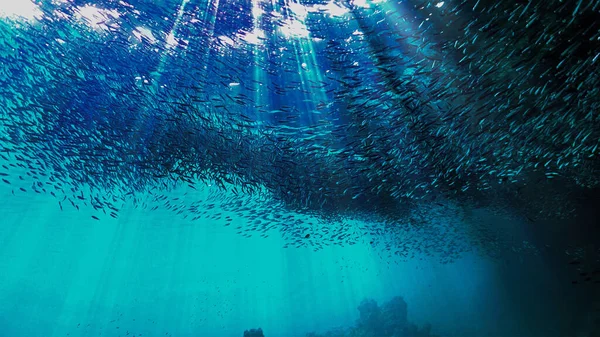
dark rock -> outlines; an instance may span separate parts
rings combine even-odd
[[[357,308],[359,312],[359,318],[357,319],[356,326],[344,329],[340,328],[322,333],[309,333],[305,337],[440,337],[431,333],[431,325],[427,324],[421,328],[415,324],[408,321],[408,307],[406,302],[400,295],[383,304],[381,308],[374,299],[364,299]]]
[[[392,299],[388,302],[384,304],[381,315],[382,319],[383,331],[385,336],[390,336],[397,335],[401,331],[406,331],[406,326],[408,322],[407,313],[407,304],[402,297],[398,296]]]
[[[261,328],[257,328],[259,329],[253,329],[244,331],[244,333],[243,337],[265,337]]]

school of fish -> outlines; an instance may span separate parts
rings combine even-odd
[[[164,207],[195,220],[208,217],[236,226],[240,235],[280,230],[293,246],[339,244],[368,240],[373,244],[392,236],[384,245],[389,252],[409,259],[415,252],[441,255],[450,260],[477,244],[493,251],[501,238],[484,228],[469,230],[470,243],[455,222],[468,217],[475,208],[515,209],[533,222],[546,217],[571,217],[576,211],[564,191],[600,188],[599,148],[600,131],[600,0],[400,1],[220,1],[192,0],[155,2],[55,0],[36,2],[36,18],[2,17],[0,27],[0,179],[17,193],[47,193],[56,198],[61,208],[89,204],[100,213],[91,218],[116,217],[123,201],[148,193],[153,197],[149,209]],[[200,200],[169,198],[166,192],[182,184],[191,190],[213,188]]]

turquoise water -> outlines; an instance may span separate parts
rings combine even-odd
[[[600,337],[600,160],[600,74],[596,63],[600,55],[600,1],[456,1],[202,0],[124,1],[102,0],[0,0],[0,337],[194,336],[222,337]]]
[[[274,232],[267,238],[256,236],[245,238],[235,233],[235,226],[245,221],[234,218],[231,226],[224,227],[222,221],[206,219],[191,221],[164,210],[150,211],[125,204],[118,219],[95,220],[90,217],[91,207],[58,209],[56,200],[50,196],[14,193],[3,187],[0,262],[0,324],[3,336],[120,336],[138,334],[145,336],[241,336],[244,329],[261,326],[267,336],[304,336],[307,332],[352,326],[360,313],[355,309],[363,298],[372,298],[382,303],[399,294],[408,302],[408,319],[418,325],[433,324],[432,332],[447,336],[484,336],[559,335],[557,323],[546,320],[560,313],[566,303],[560,294],[561,285],[539,258],[520,258],[516,254],[503,263],[468,253],[453,263],[443,264],[434,258],[419,257],[403,262],[385,256],[365,242],[349,246],[331,246],[315,252],[310,248],[282,248],[284,241]],[[553,298],[543,298],[551,292]],[[505,274],[520,272],[518,276]]]

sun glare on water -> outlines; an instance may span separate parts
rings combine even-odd
[[[31,1],[27,0],[0,0],[0,18],[23,19],[32,20],[41,15],[41,12],[37,5]]]

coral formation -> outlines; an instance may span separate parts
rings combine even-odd
[[[407,304],[401,296],[396,296],[380,307],[374,299],[364,299],[357,308],[359,312],[359,317],[354,327],[345,329],[341,328],[328,331],[324,333],[309,333],[305,337],[438,337],[435,335],[431,334],[431,325],[427,324],[420,329],[416,324],[409,322],[407,316],[408,312],[407,308]]]

